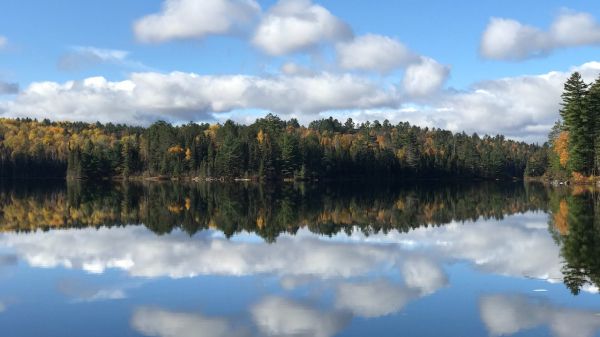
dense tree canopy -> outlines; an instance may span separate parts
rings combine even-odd
[[[240,125],[231,121],[213,125],[192,123],[176,126],[160,121],[146,128],[117,125],[38,121],[27,119],[0,119],[0,175],[7,177],[32,176],[65,176],[88,179],[138,176],[244,178],[268,180],[277,179],[300,179],[411,178],[503,178],[522,177],[529,158],[540,150],[537,146],[505,139],[501,136],[480,136],[412,126],[407,123],[392,125],[388,121],[356,124],[349,118],[344,124],[330,117],[310,123],[308,127],[300,126],[297,120],[284,121],[272,114],[249,125]]]

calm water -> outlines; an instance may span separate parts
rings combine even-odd
[[[369,185],[260,187],[255,185],[187,185],[165,184],[100,186],[6,183],[0,190],[0,335],[9,337],[132,336],[186,337],[205,336],[557,336],[600,336],[600,203],[596,194],[583,190],[548,190],[539,186],[516,183],[436,186],[423,185],[375,186]]]

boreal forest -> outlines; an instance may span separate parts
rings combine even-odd
[[[481,136],[413,126],[403,122],[393,126],[389,121],[377,121],[355,124],[350,118],[343,123],[332,117],[311,122],[308,126],[301,126],[295,118],[287,121],[270,114],[249,125],[243,125],[230,121],[220,124],[194,124],[174,125],[161,121],[145,127],[95,123],[38,121],[29,119],[0,119],[0,176],[5,177],[65,177],[77,179],[99,179],[144,177],[165,178],[201,178],[269,180],[360,179],[459,178],[510,179],[523,177],[530,157],[540,153],[542,147],[506,139],[502,136]]]

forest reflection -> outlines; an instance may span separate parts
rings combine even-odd
[[[218,229],[228,237],[244,231],[255,233],[271,243],[282,233],[294,234],[299,228],[306,228],[317,234],[328,235],[359,230],[367,235],[394,230],[404,232],[423,226],[439,226],[455,221],[461,222],[480,219],[501,219],[506,215],[546,209],[549,203],[549,194],[543,187],[535,185],[482,183],[478,184],[414,185],[379,185],[351,184],[319,186],[298,184],[281,185],[270,187],[259,185],[153,183],[149,184],[109,184],[101,185],[78,182],[65,184],[3,186],[0,191],[0,230],[22,232],[63,228],[106,227],[142,224],[157,234],[165,234],[179,228],[191,235],[205,229]]]
[[[600,196],[595,189],[582,187],[571,189],[553,190],[550,201],[549,227],[556,242],[560,245],[561,255],[565,262],[562,269],[565,284],[573,294],[578,294],[583,287],[590,284],[596,287],[600,287]]]
[[[367,236],[395,231],[405,233],[417,228],[481,220],[499,220],[510,215],[535,211],[548,213],[548,229],[561,251],[563,283],[575,294],[590,287],[597,289],[600,284],[600,196],[592,189],[578,188],[550,189],[541,185],[516,183],[428,184],[375,185],[363,184],[308,185],[296,184],[269,186],[257,184],[184,184],[178,183],[120,184],[60,183],[29,184],[17,183],[0,186],[0,231],[5,232],[27,232],[58,229],[143,225],[157,235],[164,235],[176,230],[192,235],[207,229],[220,231],[228,238],[243,232],[255,233],[269,243],[277,241],[280,234],[294,234],[302,228],[320,236],[359,232]]]

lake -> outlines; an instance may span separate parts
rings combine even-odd
[[[0,187],[0,333],[5,337],[131,336],[183,337],[210,336],[555,336],[559,337],[600,336],[600,202],[596,193],[583,188],[555,189],[524,183],[344,184],[262,186],[254,184],[194,184],[172,183],[90,185],[85,183],[4,181]]]

